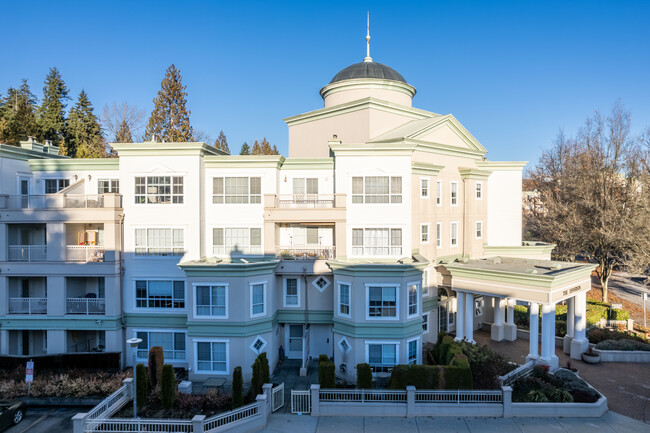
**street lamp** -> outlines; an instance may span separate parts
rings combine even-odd
[[[133,417],[136,418],[137,416],[137,389],[136,366],[136,359],[137,349],[138,345],[142,342],[142,339],[134,337],[125,341],[131,346],[133,355],[133,394],[134,392],[133,399]]]

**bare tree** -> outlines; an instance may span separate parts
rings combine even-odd
[[[527,213],[526,225],[530,232],[541,240],[557,243],[554,258],[574,261],[577,255],[599,264],[597,271],[603,289],[603,302],[607,302],[608,291],[608,281],[614,269],[625,269],[633,272],[646,271],[650,260],[650,189],[647,160],[648,145],[643,138],[634,138],[630,132],[631,120],[629,112],[618,101],[612,109],[611,114],[605,118],[598,112],[588,119],[575,138],[568,138],[560,133],[552,148],[544,153],[536,167],[530,174],[532,184],[539,193],[540,208]]]
[[[199,142],[210,143],[213,141],[210,135],[204,131],[202,130],[195,130],[193,136],[195,142]]]
[[[141,132],[144,125],[145,114],[145,110],[140,110],[135,106],[131,106],[125,100],[119,104],[114,101],[110,106],[105,104],[102,119],[103,128],[108,132],[108,136],[112,138],[116,143],[125,137],[131,136],[133,139],[138,140],[141,138]]]

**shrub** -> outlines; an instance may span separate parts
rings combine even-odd
[[[562,337],[566,335],[567,333],[567,324],[566,320],[556,320],[555,325],[555,335],[558,336]]]
[[[499,376],[503,376],[513,370],[516,366],[512,364],[508,358],[486,346],[482,346],[475,344],[470,344],[465,342],[461,344],[463,352],[468,358],[472,375],[474,389],[500,389]]]
[[[563,402],[570,403],[574,401],[573,397],[568,391],[560,389],[554,389],[550,394],[549,396],[551,401],[556,402]]]
[[[442,367],[444,372],[445,389],[472,389],[473,385],[472,374],[467,357],[463,354],[459,354],[454,356],[449,366]]]
[[[261,361],[259,357],[255,359],[255,360],[251,367],[252,367],[252,372],[251,387],[249,391],[253,400],[257,394],[262,394],[262,370]]]
[[[263,352],[257,356],[259,357],[261,364],[261,376],[262,384],[270,383],[270,372],[268,359],[266,353],[267,352]]]
[[[172,365],[167,364],[162,367],[161,384],[161,400],[163,408],[167,409],[171,409],[173,406],[175,394],[176,377],[173,369]]]
[[[323,362],[329,362],[329,357],[327,355],[323,354],[319,355],[319,364]]]
[[[544,393],[545,392],[533,390],[528,393],[526,399],[530,402],[548,402],[548,399]]]
[[[567,320],[567,314],[568,306],[559,304],[560,305],[556,305],[555,316],[556,321],[562,321],[566,322]]]
[[[439,378],[442,366],[418,365],[412,364],[410,365],[397,365],[393,368],[389,383],[389,389],[404,389],[408,386],[415,386],[421,389],[440,389]]]
[[[444,365],[449,365],[454,357],[457,355],[462,354],[462,349],[460,345],[454,342],[453,343],[448,345],[447,348],[444,359]]]
[[[319,383],[321,386],[321,388],[328,389],[332,389],[336,388],[335,377],[335,365],[330,362],[320,362],[318,367],[318,371]]]
[[[526,328],[530,328],[530,318],[529,309],[527,306],[519,305],[514,305],[514,320],[515,324],[519,327]]]
[[[236,366],[233,372],[232,397],[232,408],[235,409],[242,406],[244,402],[243,397],[243,382],[242,369],[240,366]]]
[[[643,343],[650,343],[650,341],[636,334],[628,332],[622,332],[614,330],[597,328],[593,328],[588,331],[587,335],[591,343],[596,344],[602,341],[609,340],[623,340],[623,339],[635,341]]]
[[[627,321],[630,317],[630,315],[628,311],[620,309],[610,309],[609,314],[609,318],[610,320],[623,321]]]
[[[541,364],[539,364],[534,366],[532,372],[532,376],[534,377],[548,382],[550,379],[549,370],[549,366]]]
[[[410,380],[410,376],[409,365],[397,365],[392,368],[391,376],[389,382],[389,389],[405,389],[408,384]]]
[[[154,346],[149,349],[148,357],[148,361],[149,383],[151,388],[155,388],[160,382],[162,374],[162,370],[164,363],[164,352],[162,347],[158,346]]]
[[[146,403],[149,392],[149,383],[146,369],[143,363],[141,363],[136,365],[136,378],[137,382],[136,391],[136,401],[138,408],[142,408],[142,406]]]
[[[365,363],[357,364],[357,387],[361,389],[372,389],[372,372],[369,364]]]
[[[628,339],[623,339],[619,340],[608,340],[602,341],[596,344],[595,348],[599,350],[610,350],[633,351],[650,351],[650,344],[640,342]]]

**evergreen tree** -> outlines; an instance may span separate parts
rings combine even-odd
[[[276,145],[273,145],[272,152],[273,155],[279,155],[278,149],[277,149]]]
[[[79,158],[94,158],[106,156],[106,150],[101,131],[101,127],[97,118],[93,112],[93,107],[83,89],[80,94],[77,102],[70,112],[66,127],[66,142],[67,154]]]
[[[153,101],[155,106],[150,116],[144,135],[145,140],[151,140],[154,138],[159,141],[176,142],[182,142],[193,141],[193,130],[191,126],[189,117],[191,113],[186,106],[186,99],[187,95],[186,88],[182,83],[182,77],[179,70],[172,64],[166,71],[165,76],[161,83],[161,88]]]
[[[261,147],[260,146],[257,140],[254,143],[251,154],[254,155],[261,155],[262,153]]]
[[[251,151],[249,145],[248,146],[247,142],[244,142],[242,146],[240,151],[240,155],[250,155],[251,153]]]
[[[229,154],[230,152],[227,140],[225,135],[223,131],[220,131],[218,138],[215,140],[214,145],[215,148],[222,150]]]
[[[133,141],[131,131],[126,119],[123,119],[121,123],[118,131],[115,137],[115,142],[120,143],[132,143]]]
[[[272,154],[272,150],[269,143],[265,137],[264,137],[261,144],[261,154],[264,155],[270,155]]]
[[[40,141],[52,140],[53,144],[61,146],[64,140],[66,119],[65,118],[65,111],[66,105],[65,100],[70,99],[68,96],[68,90],[57,68],[53,66],[46,77],[43,90],[43,101],[37,112],[37,120],[40,131]]]
[[[36,122],[35,111],[36,97],[32,94],[29,86],[27,80],[23,79],[19,89],[9,88],[5,98],[0,100],[0,142],[15,145],[19,145],[20,140],[26,140],[28,136],[38,136],[38,127]]]

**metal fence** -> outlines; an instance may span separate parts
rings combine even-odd
[[[533,361],[529,361],[524,364],[518,367],[507,374],[499,377],[499,379],[502,385],[510,385],[519,379],[527,376],[532,372],[534,365],[535,365]]]
[[[68,298],[66,306],[66,314],[81,314],[85,315],[92,314],[105,314],[105,298]]]
[[[108,418],[121,409],[121,407],[131,400],[131,396],[127,385],[124,385],[110,395],[96,406],[92,410],[86,414],[85,421],[86,427],[86,431],[96,431],[95,428],[97,422],[103,421]]]
[[[405,390],[372,390],[358,389],[344,390],[324,389],[319,392],[319,398],[321,402],[355,402],[370,403],[374,402],[405,403],[407,402],[407,394]]]
[[[9,245],[9,261],[45,261],[47,258],[47,249],[46,245]]]
[[[94,262],[103,262],[105,254],[105,247],[103,246],[70,245],[66,246],[66,260],[69,261]]]
[[[11,297],[9,300],[9,314],[25,314],[29,315],[34,314],[47,314],[47,298],[25,297]]]
[[[193,425],[191,420],[152,419],[102,419],[94,422],[93,430],[88,429],[87,432],[116,433],[129,433],[152,432],[177,433],[193,433]]]

